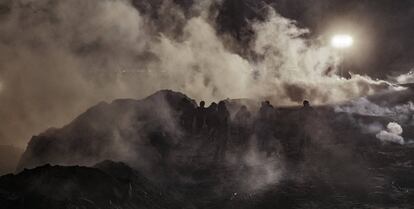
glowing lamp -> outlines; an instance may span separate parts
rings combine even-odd
[[[340,35],[335,35],[331,40],[331,44],[334,48],[338,48],[342,49],[344,48],[348,48],[352,46],[354,42],[353,37],[349,35],[342,34]]]

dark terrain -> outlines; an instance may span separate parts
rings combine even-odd
[[[0,204],[3,208],[67,208],[178,208],[183,208],[184,203],[162,188],[150,182],[138,172],[133,170],[124,164],[105,161],[90,168],[77,166],[71,167],[54,166],[46,165],[30,170],[26,170],[17,175],[8,175],[1,177]]]
[[[384,126],[396,120],[392,116],[368,115],[335,111],[334,107],[324,106],[316,107],[304,117],[302,107],[276,108],[277,115],[262,130],[258,124],[263,123],[256,116],[247,132],[240,132],[231,121],[224,157],[216,158],[215,154],[223,145],[216,136],[205,130],[198,132],[190,131],[180,126],[180,101],[184,100],[195,107],[195,102],[182,94],[170,91],[161,91],[143,100],[116,100],[110,104],[102,103],[90,109],[63,128],[49,130],[32,138],[18,166],[19,174],[0,177],[0,204],[10,208],[242,208],[414,208],[414,172],[413,167],[414,147],[408,140],[414,138],[410,121],[399,121],[404,130],[403,136],[408,142],[404,145],[382,142],[371,133],[364,131],[361,124],[379,123]],[[411,100],[413,93],[409,89],[399,94],[399,100],[393,100],[388,93],[370,99],[377,104],[381,101],[390,101],[384,106],[404,104]],[[259,102],[248,100],[225,100],[232,117],[243,103],[255,115]],[[300,138],[307,138],[306,143],[302,146],[297,143]],[[257,145],[259,141],[266,141],[265,149]],[[104,160],[120,161],[124,163],[116,163]]]

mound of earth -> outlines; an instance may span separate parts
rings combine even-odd
[[[23,209],[30,208],[34,209],[55,208],[83,208],[87,209],[104,208],[149,208],[178,209],[186,207],[184,202],[170,193],[150,181],[134,170],[122,163],[117,163],[109,161],[105,161],[92,167],[83,167],[75,166],[69,167],[45,165],[31,170],[25,170],[17,175],[9,174],[0,178],[0,204],[3,208],[12,209],[19,208]]]
[[[405,207],[413,204],[414,179],[412,170],[414,150],[410,143],[404,145],[383,143],[371,132],[364,130],[371,124],[379,124],[384,127],[395,119],[384,115],[374,115],[337,111],[338,106],[319,106],[310,110],[299,107],[274,108],[275,114],[268,120],[259,119],[257,112],[261,102],[243,99],[224,101],[233,119],[242,105],[246,105],[253,115],[252,124],[246,129],[241,130],[231,121],[226,136],[226,143],[222,143],[223,136],[205,128],[198,132],[184,128],[180,120],[182,102],[195,109],[196,102],[181,93],[165,90],[141,100],[116,100],[110,104],[101,103],[91,108],[66,126],[59,129],[52,129],[32,138],[19,164],[19,170],[34,168],[13,176],[2,177],[3,201],[13,206],[22,201],[28,193],[34,205],[43,205],[50,201],[57,207],[74,197],[75,203],[87,208],[89,203],[73,193],[83,194],[95,204],[102,204],[98,208],[141,208],[147,193],[154,199],[159,188],[169,194],[160,198],[153,208],[161,204],[168,208],[167,200],[183,207],[179,202],[185,202],[185,206],[196,208],[344,208],[374,208]],[[76,187],[68,186],[51,195],[52,186],[68,184],[65,178],[71,179],[80,174],[91,177],[90,185],[79,179]],[[411,123],[404,123],[402,136],[408,140],[414,138]],[[132,192],[137,196],[130,197],[129,177],[135,179],[137,187],[144,188],[144,192]],[[62,180],[66,183],[44,181],[39,176],[32,177],[37,171],[48,178]],[[125,162],[131,168],[112,163],[95,164],[105,160]],[[217,150],[225,150],[225,155],[216,159]],[[68,167],[52,166],[36,167],[48,164],[69,166]],[[127,198],[127,205],[121,205],[123,198]],[[76,165],[93,167],[69,167]],[[105,192],[99,193],[94,186]],[[372,98],[371,103],[379,104]],[[39,189],[45,184],[47,189]],[[112,207],[104,204],[117,204]],[[37,185],[34,189],[30,185]]]

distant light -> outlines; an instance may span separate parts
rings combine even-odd
[[[354,42],[354,41],[352,36],[348,35],[340,34],[342,35],[336,35],[332,38],[331,43],[332,46],[336,48],[348,48],[352,46]]]

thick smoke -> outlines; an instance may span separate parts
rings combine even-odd
[[[355,114],[361,116],[365,116],[370,118],[375,122],[363,122],[354,118],[353,119],[356,123],[361,129],[363,133],[375,135],[377,139],[384,143],[394,143],[402,145],[406,144],[406,141],[402,135],[403,133],[403,129],[401,125],[408,127],[412,126],[414,123],[413,119],[414,109],[413,103],[410,101],[404,104],[395,105],[383,104],[378,104],[371,101],[365,97],[361,97],[346,104],[335,107],[335,111],[338,112],[347,113],[352,115]],[[396,121],[394,122],[389,122],[385,128],[384,120],[387,121]],[[393,99],[388,96],[388,99],[392,100]]]
[[[391,118],[401,123],[412,124],[413,120],[412,116],[414,112],[414,104],[410,101],[404,104],[392,106],[385,104],[383,105],[374,103],[365,97],[361,97],[350,102],[344,105],[336,106],[335,109],[336,112],[344,112],[354,114],[364,115],[368,116],[385,117]]]
[[[263,21],[248,22],[253,32],[253,39],[244,46],[247,51],[251,51],[255,58],[235,53],[230,43],[233,37],[225,35],[218,35],[215,20],[221,1],[207,3],[197,0],[191,5],[179,5],[169,0],[162,1],[157,5],[148,1],[143,1],[142,5],[134,1],[122,0],[75,0],[71,1],[57,0],[15,0],[6,4],[7,10],[0,15],[0,117],[4,120],[0,129],[1,143],[23,145],[32,135],[52,126],[62,126],[88,107],[100,101],[126,97],[138,98],[164,88],[181,91],[196,99],[215,100],[231,97],[270,98],[276,104],[294,104],[306,98],[316,103],[325,103],[339,101],[376,92],[387,87],[385,82],[374,81],[364,76],[354,75],[349,79],[343,79],[334,74],[339,61],[338,55],[321,40],[308,40],[303,37],[310,31],[296,27],[296,22],[285,18],[269,8],[267,18]]]
[[[405,74],[400,75],[393,79],[396,81],[396,82],[404,84],[407,83],[413,83],[414,81],[414,75],[413,71],[411,71]]]
[[[377,134],[376,137],[385,143],[396,143],[402,145],[406,144],[405,143],[404,138],[400,135],[403,133],[403,129],[402,128],[398,123],[392,122],[387,125],[387,130],[384,130]]]

